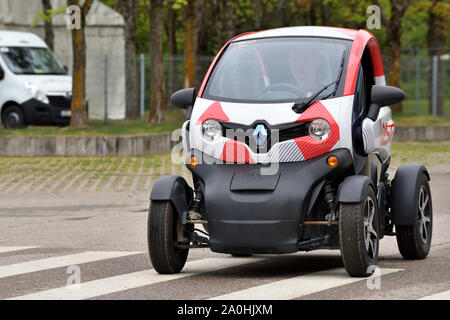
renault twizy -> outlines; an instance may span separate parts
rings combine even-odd
[[[187,168],[192,172],[193,188],[180,176],[170,175],[159,177],[151,190],[148,226],[148,241],[150,260],[158,273],[176,273],[182,271],[190,248],[208,247],[214,252],[238,255],[290,253],[320,249],[339,249],[348,275],[358,277],[371,275],[378,260],[379,240],[386,236],[396,236],[401,255],[407,259],[423,259],[429,254],[432,232],[432,205],[428,172],[422,164],[407,164],[400,166],[391,181],[387,172],[389,164],[394,128],[390,105],[400,102],[405,96],[402,90],[386,85],[379,45],[375,37],[366,31],[324,27],[291,27],[244,34],[231,39],[218,53],[208,70],[198,93],[192,88],[178,91],[170,97],[173,104],[186,110],[187,118],[181,129]]]

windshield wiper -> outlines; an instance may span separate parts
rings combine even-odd
[[[335,88],[332,93],[331,93],[324,98],[325,99],[329,98],[331,95],[335,96],[336,94],[343,71],[345,59],[345,55],[346,51],[344,50],[341,60],[340,68],[338,74],[338,76],[336,80],[328,84],[316,92],[307,102],[303,102],[298,104],[294,104],[293,109],[296,113],[305,111],[318,96],[329,87],[334,84],[335,84]]]

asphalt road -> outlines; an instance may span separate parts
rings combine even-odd
[[[450,299],[450,166],[432,169],[431,187],[434,211],[434,226],[431,252],[427,259],[419,261],[404,261],[398,251],[395,237],[387,237],[381,241],[377,276],[367,279],[348,277],[343,268],[339,251],[320,251],[283,255],[257,255],[247,258],[236,258],[226,255],[212,253],[207,249],[191,249],[185,270],[179,275],[162,276],[155,273],[151,266],[146,250],[146,223],[149,191],[137,190],[130,192],[97,192],[51,193],[41,192],[9,194],[0,193],[0,299],[222,299],[418,299],[426,297]]]

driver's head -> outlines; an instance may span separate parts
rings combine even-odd
[[[290,68],[291,72],[295,78],[299,82],[304,82],[308,80],[314,81],[316,77],[320,63],[320,57],[312,50],[308,48],[297,48],[289,53],[289,60]]]

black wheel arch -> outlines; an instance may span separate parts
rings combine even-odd
[[[425,166],[421,164],[410,163],[401,165],[397,170],[394,178],[392,182],[389,202],[391,208],[393,224],[400,226],[407,226],[414,225],[418,220],[417,210],[416,206],[417,202],[419,182],[420,181],[419,177],[423,174],[425,175],[428,181],[430,181],[430,176]]]
[[[170,201],[175,208],[178,214],[181,221],[185,223],[191,200],[193,196],[193,191],[184,178],[176,175],[165,175],[159,177],[156,181],[151,191],[150,200],[166,200]]]

